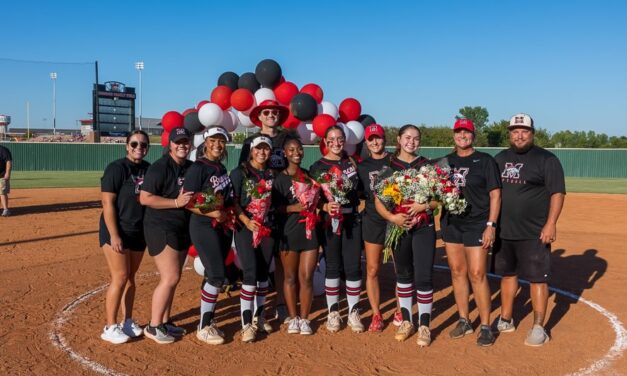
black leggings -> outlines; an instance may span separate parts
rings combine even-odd
[[[346,214],[341,225],[342,229],[340,236],[334,233],[330,225],[324,228],[324,248],[326,260],[326,278],[331,279],[339,279],[343,270],[347,281],[360,281],[362,277],[361,262],[362,241],[361,230],[361,222],[359,214]],[[326,226],[325,221],[323,220],[322,225]],[[324,216],[323,219],[328,219],[328,216]]]
[[[244,227],[235,233],[235,242],[238,256],[243,275],[243,284],[256,286],[258,281],[260,282],[267,281],[268,279],[270,265],[274,254],[276,241],[272,236],[263,238],[260,244],[257,248],[252,248],[252,232]]]
[[[426,291],[433,289],[433,283],[432,279],[435,250],[436,234],[434,225],[430,225],[412,229],[400,239],[398,244],[394,252],[394,259],[397,275],[397,280],[399,283],[408,284],[414,283],[414,288],[419,290]]]
[[[220,226],[215,228],[207,222],[196,219],[192,216],[190,223],[190,234],[192,242],[196,248],[201,261],[205,269],[205,280],[214,287],[221,288],[226,278],[225,265],[225,260],[231,247],[232,239],[232,231],[225,232]]]

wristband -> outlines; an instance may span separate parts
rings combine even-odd
[[[495,228],[497,227],[496,223],[491,221],[489,221],[485,224],[488,226]]]

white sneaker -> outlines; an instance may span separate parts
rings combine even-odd
[[[253,320],[253,325],[254,325],[259,329],[257,330],[263,333],[271,333],[273,330],[272,326],[268,323],[262,313],[261,316],[254,317]]]
[[[334,333],[339,331],[341,327],[341,319],[340,315],[338,311],[333,311],[328,314],[328,316],[326,324],[326,329],[330,332]]]
[[[296,317],[290,319],[288,325],[287,333],[290,334],[299,334],[300,332],[300,319],[297,315]]]
[[[108,327],[105,326],[101,335],[101,339],[109,342],[115,344],[121,344],[129,341],[130,337],[123,332],[121,327],[119,324],[115,324]]]
[[[353,309],[350,313],[348,317],[348,324],[351,328],[352,331],[356,333],[360,333],[364,331],[365,330],[364,326],[361,321],[360,315],[358,309]]]
[[[124,321],[121,325],[122,327],[122,331],[128,336],[132,338],[140,337],[143,333],[143,329],[131,318],[129,318]]]
[[[256,337],[257,327],[252,324],[246,324],[242,329],[241,334],[241,338],[242,342],[247,343],[253,342],[254,341]]]
[[[198,331],[196,335],[199,340],[208,344],[215,345],[219,345],[225,343],[224,335],[220,329],[218,329],[216,323],[212,321],[211,324],[204,327]]]
[[[313,331],[310,326],[310,320],[302,319],[300,321],[300,334],[303,335],[309,335],[313,334]]]

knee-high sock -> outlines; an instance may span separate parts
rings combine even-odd
[[[240,292],[240,307],[242,327],[243,327],[247,324],[252,324],[253,306],[253,301],[255,296],[256,286],[250,285],[242,285]]]
[[[358,304],[360,297],[361,288],[362,280],[356,281],[346,281],[346,291],[349,313],[352,312],[353,308]]]
[[[429,327],[431,315],[433,299],[433,290],[421,291],[423,290],[416,290],[416,294],[418,306],[419,326],[425,326]]]
[[[199,326],[199,330],[206,326],[210,324],[213,318],[216,303],[220,289],[206,282],[204,282],[201,292],[200,319]]]
[[[397,288],[397,295],[399,300],[399,304],[404,321],[408,321],[413,323],[413,316],[412,312],[413,300],[413,287],[411,283],[409,284],[397,283],[396,290]]]
[[[264,307],[269,284],[268,280],[265,281],[257,282],[257,289],[255,297],[255,317],[260,316],[263,312]]]
[[[325,281],[325,292],[328,310],[330,312],[339,310],[339,292],[340,278],[328,279],[328,277]]]

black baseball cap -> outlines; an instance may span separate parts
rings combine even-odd
[[[169,140],[171,142],[176,142],[180,140],[185,139],[191,140],[192,139],[192,135],[190,131],[185,128],[181,127],[177,128],[175,128],[170,131]]]

